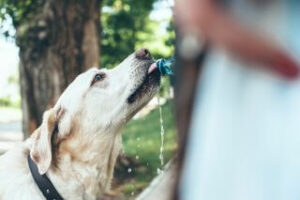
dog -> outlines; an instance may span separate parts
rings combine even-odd
[[[114,69],[102,69],[92,68],[78,76],[65,90],[59,98],[55,105],[44,113],[42,124],[31,136],[17,147],[7,152],[0,157],[0,200],[35,200],[46,199],[33,178],[27,160],[28,154],[32,161],[36,164],[39,174],[47,176],[63,199],[97,199],[109,189],[114,169],[115,163],[121,149],[121,137],[120,133],[125,124],[144,106],[152,99],[159,89],[161,76],[150,53],[147,49],[140,49],[129,56]]]

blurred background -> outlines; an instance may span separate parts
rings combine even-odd
[[[173,0],[84,0],[80,1],[66,0],[0,0],[0,155],[29,136],[31,132],[39,126],[43,112],[53,105],[66,86],[80,73],[93,66],[98,66],[102,68],[112,68],[135,50],[142,47],[148,48],[156,59],[174,56],[174,49],[175,35],[172,17]],[[166,164],[172,156],[177,146],[172,108],[173,104],[172,100],[173,96],[169,80],[165,78],[162,83],[162,87],[159,94],[160,98],[159,103],[156,97],[128,124],[123,132],[123,139],[124,153],[120,156],[116,168],[111,195],[119,199],[129,199],[133,198],[150,183],[151,179],[157,175],[163,167],[159,158],[161,145],[161,128],[158,104],[162,106],[163,124],[165,131],[163,156]]]

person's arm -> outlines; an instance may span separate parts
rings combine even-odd
[[[268,38],[263,37],[256,33],[249,30],[235,19],[232,16],[219,6],[212,0],[177,0],[175,4],[175,20],[179,30],[183,35],[188,32],[199,33],[200,37],[213,46],[224,48],[232,53],[241,57],[249,61],[258,63],[265,67],[270,68],[281,75],[288,78],[294,78],[298,76],[298,67],[295,61],[281,48],[275,42]]]

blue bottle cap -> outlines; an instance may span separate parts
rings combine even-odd
[[[157,65],[159,70],[161,74],[161,75],[165,76],[166,75],[173,75],[173,71],[171,69],[172,64],[174,63],[174,59],[172,58],[168,59],[161,59],[157,61]]]

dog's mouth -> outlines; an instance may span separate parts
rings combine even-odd
[[[146,72],[146,74],[143,81],[142,82],[134,91],[128,98],[127,101],[130,104],[134,103],[135,101],[145,95],[149,94],[154,89],[160,84],[161,74],[158,69],[156,63],[151,63]]]

